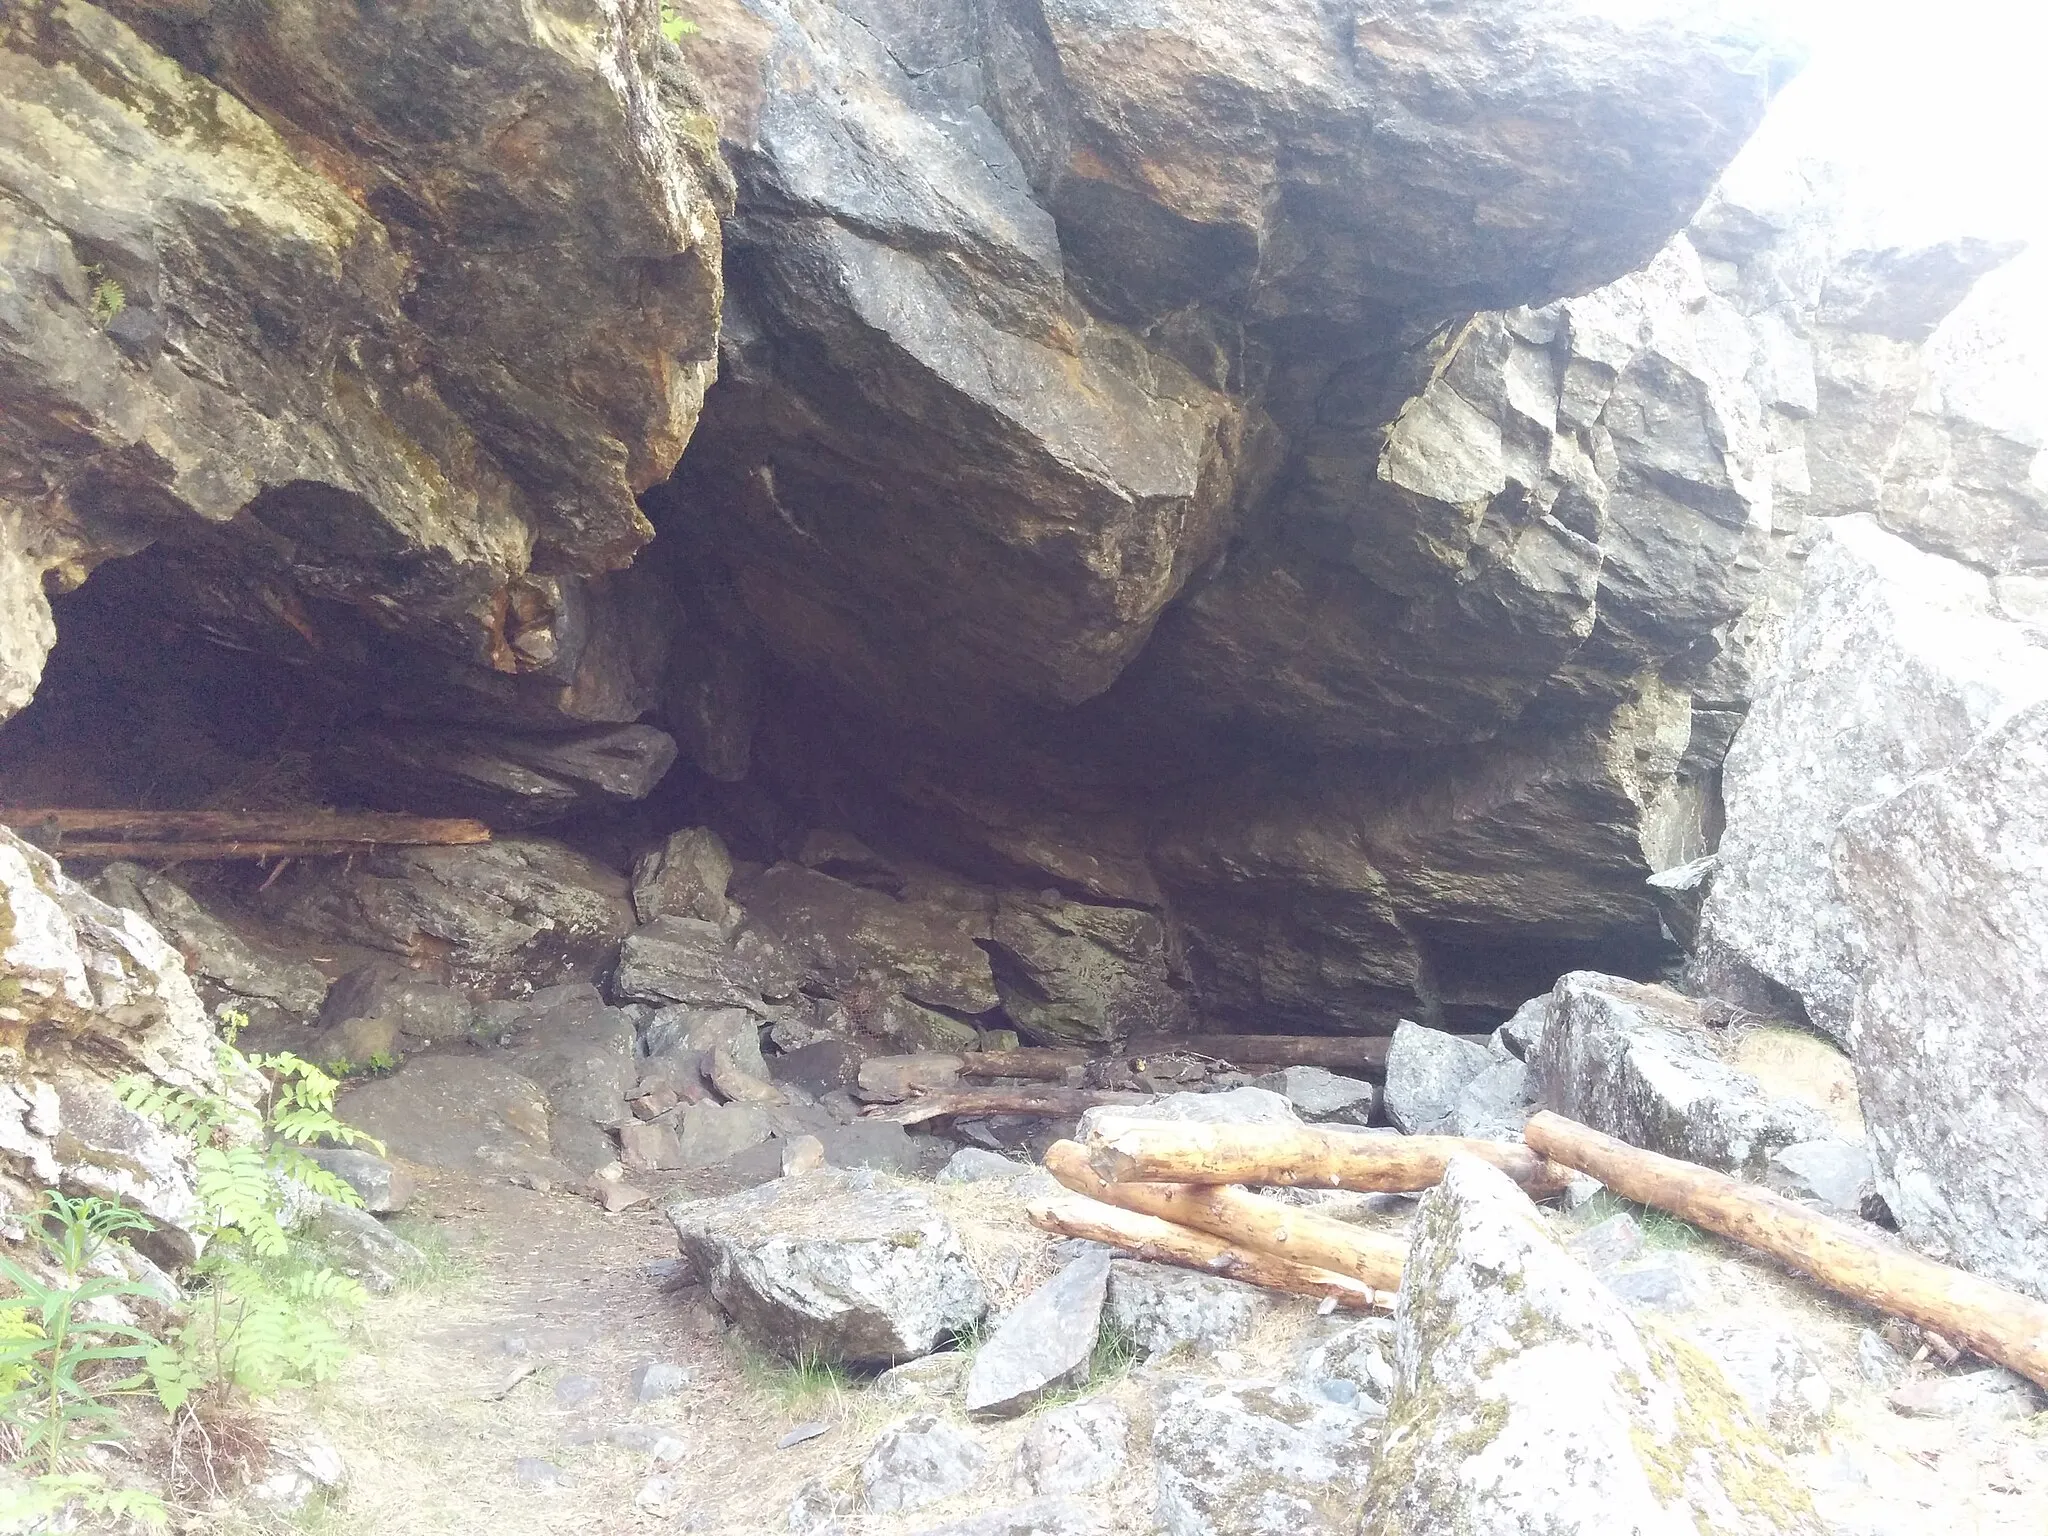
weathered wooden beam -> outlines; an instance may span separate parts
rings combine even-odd
[[[468,845],[489,842],[492,834],[484,823],[466,818],[436,818],[397,813],[308,810],[244,812],[174,810],[162,811],[36,807],[0,807],[0,823],[21,831],[69,857],[174,860],[329,856],[369,852],[381,847]]]
[[[1348,1277],[1252,1249],[1238,1247],[1191,1228],[1075,1195],[1037,1198],[1026,1203],[1027,1218],[1042,1229],[1115,1246],[1141,1259],[1164,1262],[1276,1290],[1329,1298],[1350,1309],[1391,1311],[1395,1298]]]
[[[1207,1034],[1182,1037],[1146,1036],[1132,1039],[1125,1054],[1135,1058],[1177,1052],[1222,1059],[1238,1066],[1253,1065],[1270,1067],[1318,1066],[1337,1073],[1378,1078],[1384,1075],[1390,1039],[1383,1036],[1300,1036],[1233,1034]]]
[[[1085,1066],[1095,1057],[1083,1049],[1022,1047],[1006,1051],[979,1051],[962,1053],[961,1076],[974,1079],[1015,1078],[1060,1083],[1070,1070]]]
[[[1698,1226],[1778,1258],[1832,1290],[1923,1326],[2048,1389],[2048,1305],[2001,1285],[1915,1254],[1872,1230],[1819,1213],[1773,1192],[1697,1165],[1637,1148],[1552,1112],[1533,1115],[1524,1132],[1530,1146],[1557,1162],[1590,1174],[1620,1196],[1673,1213]]]
[[[1118,1115],[1098,1117],[1087,1144],[1092,1166],[1105,1180],[1332,1188],[1371,1192],[1407,1192],[1430,1188],[1439,1182],[1451,1155],[1474,1156],[1503,1170],[1535,1198],[1561,1193],[1569,1172],[1520,1144],[1444,1136],[1411,1136],[1338,1131],[1315,1126],[1178,1124]]]
[[[1350,1277],[1379,1291],[1397,1291],[1408,1246],[1407,1240],[1377,1233],[1233,1186],[1162,1183],[1110,1183],[1101,1179],[1090,1165],[1086,1149],[1077,1142],[1061,1141],[1047,1149],[1043,1165],[1068,1189],[1093,1199],[1194,1228],[1223,1240]]]
[[[1131,1106],[1149,1102],[1150,1095],[1127,1092],[1046,1086],[1030,1088],[990,1088],[924,1093],[901,1104],[879,1105],[863,1111],[863,1117],[908,1125],[946,1117],[965,1115],[1017,1114],[1057,1118],[1074,1117],[1089,1109],[1109,1105]]]

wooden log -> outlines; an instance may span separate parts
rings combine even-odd
[[[1705,1229],[1774,1256],[1832,1290],[1923,1326],[2048,1389],[2048,1305],[1998,1284],[1915,1254],[1867,1229],[1819,1213],[1768,1190],[1694,1164],[1640,1149],[1553,1113],[1542,1112],[1531,1118],[1525,1132],[1529,1144],[1558,1162],[1583,1171],[1626,1198],[1671,1212]]]
[[[1093,1057],[1089,1051],[1079,1049],[1022,1047],[1013,1050],[968,1052],[963,1055],[961,1075],[970,1079],[1015,1078],[1062,1083],[1070,1070],[1086,1066]]]
[[[1132,1039],[1126,1053],[1133,1058],[1179,1052],[1222,1059],[1238,1066],[1319,1066],[1336,1073],[1383,1078],[1390,1040],[1383,1036],[1304,1036],[1204,1034],[1184,1037],[1148,1036]]]
[[[1061,1140],[1047,1150],[1043,1165],[1067,1188],[1087,1197],[1199,1230],[1229,1242],[1347,1276],[1379,1291],[1397,1291],[1408,1244],[1403,1239],[1372,1232],[1232,1186],[1137,1182],[1110,1184],[1095,1174],[1082,1144]]]
[[[1542,1158],[1525,1145],[1453,1137],[1358,1133],[1307,1126],[1174,1124],[1124,1116],[1100,1117],[1088,1142],[1091,1164],[1110,1183],[1138,1181],[1340,1188],[1361,1191],[1401,1192],[1428,1189],[1440,1181],[1448,1158],[1461,1153],[1499,1167],[1536,1199],[1560,1193],[1569,1181],[1569,1171]]]
[[[22,830],[67,856],[156,860],[294,857],[361,853],[387,846],[444,846],[490,842],[491,830],[481,822],[464,818],[433,818],[394,813],[305,810],[253,812],[126,810],[0,807],[0,823]]]
[[[1151,1096],[1137,1093],[1047,1086],[1030,1088],[988,1088],[926,1093],[899,1105],[878,1105],[863,1112],[864,1117],[909,1125],[939,1118],[963,1115],[1017,1114],[1057,1118],[1073,1117],[1091,1108],[1107,1105],[1130,1105],[1146,1103]]]
[[[1358,1310],[1392,1310],[1394,1295],[1376,1291],[1353,1279],[1259,1251],[1237,1247],[1208,1235],[1170,1222],[1075,1195],[1036,1198],[1026,1203],[1026,1217],[1043,1230],[1108,1244],[1141,1259],[1169,1263],[1271,1289],[1335,1300],[1339,1305]]]

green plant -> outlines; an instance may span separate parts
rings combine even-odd
[[[125,290],[118,281],[106,275],[103,267],[96,263],[84,267],[85,276],[93,285],[91,291],[91,311],[93,319],[100,329],[106,330],[126,306]]]
[[[150,1295],[146,1288],[129,1280],[85,1274],[88,1266],[115,1233],[149,1228],[144,1217],[113,1202],[46,1191],[32,1228],[36,1242],[59,1273],[48,1283],[13,1259],[0,1255],[0,1276],[17,1294],[1,1304],[0,1379],[6,1390],[0,1401],[0,1421],[17,1439],[20,1460],[41,1464],[43,1477],[61,1476],[86,1446],[118,1436],[118,1418],[109,1398],[142,1382],[140,1374],[107,1381],[108,1368],[117,1362],[142,1363],[156,1342],[139,1326],[94,1318],[89,1310],[107,1298]]]
[[[822,1405],[837,1407],[845,1395],[849,1380],[841,1366],[808,1349],[789,1361],[742,1347],[741,1356],[742,1375],[751,1387],[774,1398],[784,1411],[798,1413]]]
[[[670,44],[679,44],[684,36],[696,34],[700,30],[695,23],[681,15],[668,0],[660,0],[660,28],[663,36]]]
[[[191,1271],[202,1287],[201,1305],[147,1356],[147,1368],[164,1408],[176,1414],[197,1392],[228,1383],[262,1396],[286,1385],[326,1379],[349,1358],[345,1316],[367,1300],[361,1284],[321,1263],[291,1232],[293,1210],[305,1192],[359,1208],[362,1200],[348,1184],[305,1155],[307,1144],[382,1145],[340,1121],[333,1111],[338,1079],[290,1052],[245,1056],[233,1045],[232,1035],[219,1046],[224,1074],[261,1073],[264,1096],[253,1110],[227,1099],[137,1077],[120,1084],[122,1101],[199,1141],[193,1164],[201,1211],[194,1228],[205,1244]]]

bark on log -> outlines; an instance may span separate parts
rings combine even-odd
[[[1334,1299],[1339,1305],[1359,1310],[1392,1310],[1395,1298],[1350,1278],[1262,1252],[1233,1246],[1209,1235],[1170,1222],[1075,1195],[1038,1198],[1026,1204],[1027,1218],[1043,1230],[1109,1244],[1144,1260],[1165,1262],[1275,1290]]]
[[[1447,1160],[1457,1153],[1476,1157],[1504,1171],[1535,1199],[1560,1193],[1569,1181],[1569,1172],[1522,1145],[1444,1136],[1409,1136],[1336,1131],[1309,1126],[1171,1124],[1134,1117],[1107,1116],[1099,1118],[1087,1145],[1095,1172],[1111,1183],[1138,1181],[1340,1188],[1360,1191],[1403,1192],[1427,1189],[1440,1182]]]
[[[1079,1143],[1061,1140],[1046,1151],[1044,1165],[1067,1189],[1096,1200],[1193,1228],[1230,1242],[1353,1278],[1378,1291],[1397,1291],[1408,1245],[1406,1240],[1371,1232],[1232,1186],[1140,1182],[1111,1184],[1101,1179],[1090,1165],[1087,1150]]]
[[[972,1079],[1015,1078],[1062,1083],[1069,1070],[1085,1066],[1092,1058],[1088,1051],[1079,1049],[1024,1047],[1007,1051],[984,1051],[964,1053],[961,1075]]]
[[[1149,1102],[1149,1095],[1118,1091],[1052,1087],[1012,1089],[988,1088],[923,1094],[904,1103],[871,1108],[863,1112],[863,1117],[910,1125],[938,1118],[962,1115],[1016,1114],[1062,1118],[1076,1116],[1088,1109],[1108,1105],[1134,1105]]]
[[[1149,1036],[1132,1039],[1126,1053],[1132,1057],[1180,1052],[1226,1060],[1237,1066],[1318,1066],[1337,1073],[1383,1078],[1390,1041],[1388,1037],[1347,1037],[1208,1034],[1182,1037]]]
[[[1851,1223],[1822,1215],[1779,1195],[1713,1170],[1634,1147],[1551,1112],[1531,1118],[1525,1131],[1529,1144],[1558,1162],[1583,1171],[1626,1198],[1669,1211],[1698,1226],[1778,1258],[1831,1289],[1930,1329],[2048,1389],[2048,1305],[2005,1287],[1913,1253]]]
[[[481,822],[464,818],[434,818],[395,813],[306,810],[253,812],[167,811],[0,807],[0,821],[43,843],[53,841],[61,854],[72,857],[177,860],[337,855],[369,852],[383,846],[443,846],[490,842],[491,830]]]

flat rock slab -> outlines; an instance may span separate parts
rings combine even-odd
[[[345,1088],[337,1099],[337,1112],[344,1121],[381,1141],[394,1156],[435,1167],[496,1170],[505,1165],[505,1154],[547,1157],[549,1150],[549,1105],[540,1084],[505,1063],[474,1055],[428,1055],[417,1056],[392,1076],[363,1081]]]
[[[1397,1314],[1395,1385],[1357,1536],[1550,1536],[1556,1532],[1649,1533],[1708,1531],[1734,1536],[1822,1536],[1819,1519],[1751,1411],[1707,1356],[1692,1347],[1637,1328],[1611,1294],[1549,1236],[1532,1204],[1502,1173],[1472,1159],[1457,1157],[1418,1211]]]
[[[1107,1254],[1097,1252],[1079,1256],[1017,1306],[982,1344],[966,1383],[965,1406],[971,1416],[997,1418],[1020,1414],[1048,1392],[1084,1379],[1093,1356],[1105,1300],[1110,1264]]]
[[[887,1365],[927,1354],[949,1336],[978,1322],[986,1312],[986,1295],[951,1225],[927,1199],[870,1171],[826,1168],[718,1199],[676,1203],[665,1212],[677,1230],[684,1256],[703,1277],[714,1298],[753,1341],[787,1358],[815,1357],[852,1365]]]

